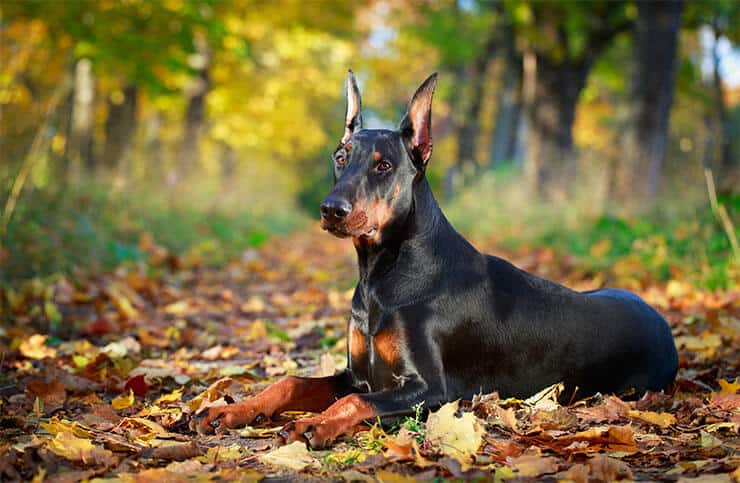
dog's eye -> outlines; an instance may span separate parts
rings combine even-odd
[[[335,155],[334,160],[335,164],[339,167],[343,167],[345,164],[346,160],[344,154],[339,153]]]
[[[392,166],[388,161],[382,160],[384,161],[379,162],[376,168],[379,172],[384,172],[389,170],[393,167]]]

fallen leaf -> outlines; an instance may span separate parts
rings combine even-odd
[[[148,391],[149,387],[145,380],[145,376],[141,374],[128,379],[123,389],[132,390],[134,394],[139,397],[144,397]]]
[[[538,477],[542,475],[549,474],[557,472],[559,467],[557,458],[551,457],[546,457],[535,455],[525,455],[514,458],[509,458],[507,461],[513,472],[516,477]]]
[[[168,460],[181,461],[187,460],[201,455],[203,452],[199,445],[194,441],[187,443],[179,443],[152,448],[147,449],[142,452],[142,456],[147,458]]]
[[[290,469],[296,471],[301,471],[317,462],[308,451],[305,443],[297,441],[292,443],[278,448],[268,453],[259,456],[259,460],[263,463],[278,467]]]
[[[576,414],[581,421],[588,423],[599,423],[606,422],[611,423],[627,417],[630,410],[630,405],[615,396],[609,396],[596,406],[576,409]]]
[[[183,393],[183,388],[178,388],[171,393],[160,396],[154,403],[154,405],[159,406],[165,406],[172,403],[180,401],[182,397]]]
[[[632,417],[660,427],[664,429],[676,423],[676,418],[672,414],[664,412],[660,413],[649,411],[630,410],[628,414]]]
[[[112,452],[96,446],[88,439],[79,438],[70,432],[59,432],[54,439],[47,440],[47,448],[55,454],[69,460],[83,463],[89,465],[100,465],[109,466],[115,459]]]
[[[79,423],[65,420],[61,420],[55,417],[46,422],[40,422],[38,425],[53,435],[57,435],[66,432],[70,433],[80,438],[91,438],[93,434],[89,428]]]
[[[740,390],[740,378],[735,378],[734,383],[726,380],[720,379],[718,381],[721,389],[719,394],[737,394]]]
[[[40,360],[48,357],[52,358],[56,357],[57,351],[53,348],[45,345],[47,339],[47,335],[34,334],[21,342],[19,348],[20,353],[24,356],[31,359]]]
[[[417,480],[412,476],[404,475],[397,473],[384,470],[380,470],[375,473],[376,478],[383,483],[416,483]]]
[[[713,406],[726,411],[731,411],[740,408],[740,394],[715,394],[710,400],[710,404]]]
[[[32,396],[40,398],[43,402],[45,411],[50,414],[63,406],[67,398],[67,394],[63,384],[58,379],[54,379],[50,382],[46,383],[39,379],[32,379],[26,384],[26,389]]]
[[[710,433],[706,431],[702,430],[700,433],[700,445],[702,448],[711,449],[721,446],[723,444],[722,440],[714,436]]]
[[[207,464],[217,464],[224,461],[233,461],[240,460],[244,455],[243,448],[239,445],[234,444],[229,446],[218,446],[209,448],[205,455],[199,457],[198,460]]]
[[[123,394],[114,398],[111,402],[112,407],[117,410],[127,409],[133,405],[135,400],[133,389],[129,389],[128,394]]]
[[[531,406],[536,410],[550,411],[559,408],[560,406],[558,399],[560,395],[564,390],[564,383],[558,383],[545,388],[534,395],[528,398],[524,402],[525,404]]]
[[[614,481],[624,479],[633,480],[633,475],[631,469],[626,463],[617,459],[609,457],[605,455],[598,455],[588,460],[588,465],[590,469],[591,478],[601,481]]]
[[[459,400],[444,405],[436,412],[430,414],[426,423],[427,431],[426,438],[446,455],[450,456],[464,463],[470,462],[472,456],[481,445],[484,432],[483,426],[476,416],[471,412],[459,412]]]

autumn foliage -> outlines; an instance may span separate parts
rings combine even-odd
[[[344,439],[327,451],[308,451],[303,443],[284,444],[277,435],[284,421],[272,421],[211,436],[199,435],[191,429],[193,418],[207,407],[245,398],[285,374],[326,375],[346,364],[345,326],[355,268],[351,246],[314,230],[284,239],[274,239],[259,250],[248,250],[219,271],[202,266],[198,259],[169,256],[163,248],[149,245],[152,266],[129,266],[110,272],[29,284],[5,293],[16,324],[2,329],[2,391],[0,395],[0,469],[3,479],[63,481],[99,478],[143,481],[218,478],[256,481],[269,475],[298,475],[368,481],[401,481],[442,477],[480,478],[549,477],[583,482],[622,479],[738,478],[737,452],[740,445],[740,294],[737,290],[704,292],[675,280],[665,284],[649,283],[639,292],[669,319],[679,348],[681,366],[675,385],[666,393],[649,393],[635,402],[624,395],[602,395],[563,407],[557,403],[558,385],[526,400],[501,399],[494,393],[447,405],[426,417],[422,408],[388,428],[368,420],[368,430]],[[571,286],[585,290],[596,282],[550,251],[532,250],[527,257],[513,255],[513,261],[528,269],[567,280]],[[285,420],[304,416],[290,413]]]

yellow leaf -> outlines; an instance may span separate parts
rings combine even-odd
[[[415,483],[416,479],[413,477],[408,475],[404,475],[384,470],[380,470],[375,473],[376,478],[383,483]]]
[[[21,342],[19,348],[20,353],[27,358],[40,360],[48,357],[52,358],[56,356],[56,351],[54,348],[46,346],[45,344],[47,337],[46,335],[34,334],[27,339]]]
[[[134,394],[132,389],[129,389],[129,395],[123,394],[113,399],[111,403],[114,409],[119,410],[126,409],[132,406],[135,399]]]
[[[301,471],[307,467],[317,462],[308,451],[305,443],[296,441],[288,445],[283,446],[265,454],[258,456],[261,462],[274,466],[290,469],[294,471]]]
[[[703,448],[710,449],[718,447],[723,444],[722,440],[705,431],[701,430],[700,433],[700,446]]]
[[[740,378],[735,378],[734,383],[726,380],[720,379],[718,381],[721,389],[720,394],[737,394],[740,389]]]
[[[57,455],[65,458],[71,461],[82,462],[83,464],[104,465],[110,465],[114,460],[112,452],[98,447],[94,445],[87,439],[77,437],[70,432],[61,432],[53,439],[48,440],[47,446],[50,451]]]
[[[545,388],[536,394],[528,398],[524,402],[529,405],[530,405],[536,410],[552,411],[560,407],[558,400],[559,396],[564,390],[564,383],[557,383]]]
[[[443,453],[456,459],[461,462],[466,463],[470,461],[472,455],[477,451],[481,444],[484,430],[477,417],[471,412],[464,412],[458,416],[459,401],[444,404],[437,412],[430,414],[427,423],[427,439],[440,448]]]
[[[179,388],[169,394],[161,396],[154,402],[154,405],[161,406],[167,405],[169,403],[180,401],[183,393],[183,389]]]
[[[218,446],[209,448],[206,454],[197,459],[203,463],[210,464],[216,464],[225,461],[233,461],[241,459],[244,455],[241,445],[235,445],[228,446]]]
[[[662,428],[666,428],[676,423],[676,419],[671,413],[658,413],[651,411],[647,411],[629,410],[629,416],[639,419],[648,423]]]
[[[41,422],[39,425],[51,434],[56,435],[64,432],[68,432],[80,438],[91,438],[93,434],[89,428],[79,423],[65,420],[61,420],[55,417],[46,422]]]

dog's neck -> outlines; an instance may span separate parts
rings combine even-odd
[[[449,254],[456,252],[452,247],[459,246],[462,250],[473,249],[464,238],[455,231],[441,210],[426,179],[422,177],[414,187],[413,203],[405,219],[400,219],[385,229],[379,242],[375,243],[359,240],[355,243],[358,261],[360,284],[365,285],[383,276],[386,272],[405,258],[412,258],[403,261],[413,265],[416,258],[415,254],[421,254],[421,258],[433,253],[446,256],[438,253],[439,240],[443,238],[448,241],[445,246],[449,248]]]

